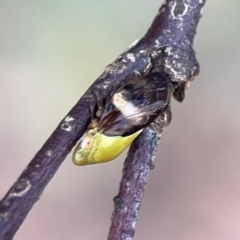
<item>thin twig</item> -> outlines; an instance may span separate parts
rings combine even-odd
[[[108,240],[123,239],[132,239],[135,232],[136,223],[138,219],[140,206],[144,191],[145,186],[149,177],[150,171],[153,166],[153,155],[155,152],[158,140],[158,136],[155,132],[148,128],[147,127],[141,135],[134,143],[131,147],[128,155],[125,161],[122,178],[118,195],[114,198],[115,208],[112,218],[112,223],[109,234]]]
[[[190,81],[198,72],[198,64],[192,46],[196,28],[200,15],[200,11],[206,0],[168,0],[160,9],[158,14],[148,32],[140,41],[118,57],[113,63],[106,67],[105,71],[94,83],[61,122],[53,133],[26,168],[18,179],[10,189],[0,203],[0,240],[11,240],[34,204],[39,198],[44,189],[55,173],[67,155],[71,150],[85,130],[90,121],[90,104],[97,103],[94,92],[98,91],[101,98],[104,99],[115,89],[122,85],[132,78],[139,74],[144,75],[151,67],[151,71],[163,70],[170,76],[172,81],[176,83]],[[125,203],[128,202],[127,208],[129,211],[131,203],[135,211],[131,211],[135,219],[126,222],[126,218],[122,217],[122,221],[120,229],[119,234],[115,234],[115,227],[111,229],[109,239],[132,239],[126,236],[133,236],[135,231],[135,224],[138,217],[138,212],[145,185],[149,174],[149,164],[152,160],[157,144],[157,134],[146,128],[144,133],[135,141],[130,150],[130,153],[125,164],[124,176],[118,197],[120,203],[116,205],[115,212],[123,208]],[[136,196],[134,191],[128,192],[134,201],[123,200],[123,193],[127,192],[125,187],[129,184],[138,191]],[[120,223],[113,220],[113,227]],[[137,180],[142,180],[142,184],[135,180],[137,175]],[[137,201],[139,205],[134,205]]]

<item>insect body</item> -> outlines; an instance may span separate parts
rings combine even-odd
[[[165,110],[169,103],[170,93],[170,81],[168,76],[163,73],[151,73],[141,78],[133,79],[128,82],[114,93],[110,101],[106,104],[100,117],[92,119],[87,131],[82,137],[73,154],[73,162],[77,165],[83,165],[101,163],[110,161],[117,157],[124,149],[130,145],[133,141],[141,132],[145,128],[150,124]]]

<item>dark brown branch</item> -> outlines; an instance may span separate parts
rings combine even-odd
[[[188,1],[181,0],[177,1],[168,0],[161,8],[151,27],[139,44],[145,44],[145,49],[151,48],[152,56],[156,48],[157,51],[162,45],[171,52],[165,57],[160,54],[160,59],[152,62],[157,65],[161,62],[160,66],[171,76],[172,81],[177,82],[185,82],[193,79],[199,70],[199,66],[195,58],[194,52],[192,48],[193,43],[193,39],[200,16],[200,12],[205,2],[196,0]],[[139,211],[144,191],[149,175],[158,141],[157,140],[159,133],[158,129],[163,130],[159,124],[153,133],[150,129],[146,129],[132,145],[125,163],[123,174],[118,195],[114,199],[115,205],[111,223],[112,222],[108,238],[108,240],[128,240],[132,239],[135,233],[136,223],[139,217]],[[174,97],[178,100],[182,101],[184,97],[185,84],[181,86],[181,83],[176,91],[175,89]],[[159,66],[155,66],[157,70]]]
[[[141,135],[134,143],[131,147],[128,155],[125,161],[122,179],[118,195],[114,198],[115,208],[112,218],[112,223],[109,234],[108,240],[127,239],[131,239],[135,232],[135,226],[137,221],[139,217],[139,212],[140,206],[144,191],[145,186],[149,177],[150,171],[153,165],[153,156],[155,152],[157,146],[158,138],[158,134],[148,128],[147,127]]]
[[[143,37],[140,41],[118,57],[113,63],[108,66],[103,73],[88,90],[61,122],[18,179],[10,189],[0,203],[0,240],[11,240],[21,224],[34,204],[39,198],[44,189],[79,138],[84,132],[90,120],[90,112],[89,105],[96,102],[95,94],[93,94],[93,90],[99,92],[99,96],[104,99],[109,95],[112,90],[117,88],[133,77],[140,73],[142,75],[150,69],[153,71],[163,70],[170,75],[173,82],[180,86],[183,83],[192,79],[198,72],[198,64],[195,58],[195,54],[192,48],[193,39],[200,15],[200,11],[205,1],[203,0],[168,0],[161,8],[156,18],[145,37]],[[151,132],[148,128],[132,146],[129,155],[125,164],[125,174],[122,181],[121,189],[116,206],[115,212],[123,208],[125,203],[128,203],[127,208],[135,210],[130,212],[130,216],[134,216],[134,221],[130,217],[128,222],[122,215],[120,228],[119,235],[115,234],[115,226],[120,223],[113,219],[113,226],[111,230],[109,239],[127,239],[118,236],[133,236],[135,230],[134,226],[138,215],[139,206],[149,172],[149,166],[157,144],[157,133]],[[138,194],[134,198],[134,202],[129,201],[123,197],[123,192],[128,193],[123,182],[131,184],[132,189],[136,188]],[[137,179],[141,181],[141,184],[133,179],[138,175]],[[136,208],[132,204],[137,202],[139,203]],[[129,197],[135,192],[129,191]],[[140,155],[142,161],[137,162]],[[152,134],[152,138],[148,137]]]

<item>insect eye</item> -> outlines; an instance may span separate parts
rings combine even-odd
[[[92,134],[89,134],[85,136],[80,144],[81,148],[84,149],[90,149],[94,146],[93,145],[94,138]]]

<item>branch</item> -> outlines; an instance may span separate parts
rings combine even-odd
[[[181,84],[191,80],[198,72],[198,64],[192,47],[193,39],[200,15],[200,11],[205,1],[197,0],[167,0],[165,5],[161,7],[158,14],[148,32],[140,41],[118,57],[112,64],[108,65],[103,73],[94,83],[60,123],[56,129],[32,160],[14,184],[7,193],[0,203],[0,240],[11,240],[22,223],[35,202],[38,200],[44,189],[52,178],[67,155],[69,153],[85,130],[90,121],[90,110],[89,105],[96,103],[95,92],[97,91],[102,99],[106,99],[113,90],[124,84],[138,74],[144,75],[151,67],[151,71],[155,71],[164,70],[171,78],[173,85],[177,85],[181,89]],[[120,192],[117,199],[119,204],[116,204],[115,213],[124,208],[124,204],[128,202],[127,209],[130,209],[130,203],[135,220],[126,222],[126,218],[122,217],[122,224],[120,228],[120,235],[116,235],[114,230],[115,226],[111,228],[109,239],[128,239],[124,236],[133,236],[135,231],[135,224],[138,217],[138,212],[145,184],[148,177],[151,163],[157,144],[158,131],[154,132],[152,130],[146,129],[142,135],[135,141],[131,147],[130,152],[125,164],[124,176],[121,185]],[[127,189],[128,181],[132,188],[140,192],[136,195],[130,195],[136,192]],[[125,199],[124,193],[129,193],[129,195],[134,201]],[[132,205],[136,203],[138,201],[138,205]],[[182,95],[184,91],[180,91]]]
[[[155,153],[158,141],[158,134],[148,128],[143,131],[143,132],[139,138],[132,144],[130,148],[129,153],[125,161],[122,178],[118,195],[114,198],[115,208],[112,218],[112,222],[108,238],[108,240],[126,239],[130,239],[134,236],[136,223],[138,219],[139,212],[140,206],[144,191],[145,186],[149,177],[150,171],[153,165],[153,156]]]
[[[198,74],[199,66],[195,58],[195,54],[192,48],[193,40],[198,22],[200,17],[200,13],[205,1],[192,0],[188,1],[181,0],[177,1],[171,0],[167,0],[165,5],[161,7],[158,14],[149,30],[145,36],[140,42],[140,44],[145,44],[146,49],[150,47],[153,53],[155,48],[159,46],[165,46],[171,53],[164,57],[160,56],[164,63],[160,66],[170,75],[173,82],[183,82],[185,87],[186,81],[192,81],[194,76]],[[112,217],[110,230],[108,240],[131,240],[135,233],[136,223],[139,217],[140,206],[143,196],[145,187],[150,174],[151,166],[153,166],[153,160],[158,142],[158,137],[163,128],[158,123],[153,133],[148,127],[132,145],[126,158],[122,178],[118,195],[114,199],[114,211]],[[184,96],[184,89],[181,96],[174,95],[177,100],[183,100]],[[180,94],[177,89],[176,94]]]

